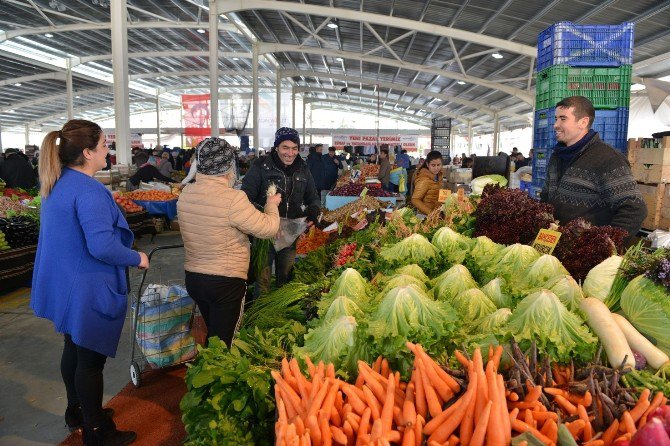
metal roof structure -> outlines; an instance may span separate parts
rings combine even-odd
[[[275,87],[278,80],[314,108],[320,107],[374,113],[379,109],[384,115],[429,126],[431,118],[444,116],[478,127],[480,131],[492,131],[496,117],[502,129],[526,128],[534,103],[534,79],[537,37],[542,30],[559,21],[599,24],[635,23],[634,76],[659,78],[670,74],[670,1],[652,0],[401,0],[125,0],[127,11],[128,95],[129,113],[155,110],[158,96],[162,107],[178,107],[180,93],[206,93],[210,92],[209,25],[210,6],[218,13],[218,83],[220,92],[248,92],[253,82],[252,56],[256,50],[259,55],[259,87]],[[0,0],[0,127],[4,130],[61,127],[69,115],[95,120],[114,116],[114,97],[110,0]]]

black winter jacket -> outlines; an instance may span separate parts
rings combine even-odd
[[[309,221],[316,222],[320,211],[320,196],[317,192],[313,178],[306,163],[298,155],[294,162],[293,174],[289,176],[276,165],[271,154],[260,158],[252,164],[242,181],[242,189],[247,195],[250,201],[260,210],[264,208],[268,188],[272,182],[277,186],[278,193],[282,194],[279,210],[280,217],[289,218],[298,218],[306,216]]]

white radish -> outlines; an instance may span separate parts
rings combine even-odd
[[[612,314],[604,303],[596,298],[590,297],[583,299],[580,303],[580,307],[587,317],[587,323],[597,335],[605,349],[609,361],[612,367],[619,367],[635,369],[635,360],[631,349],[624,334],[612,316]]]
[[[632,349],[637,351],[644,356],[648,364],[655,369],[658,369],[665,365],[670,361],[670,357],[654,345],[631,324],[625,317],[612,312],[612,316],[619,327],[622,331],[629,345]]]

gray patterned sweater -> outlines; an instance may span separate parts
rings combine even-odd
[[[554,154],[551,158],[547,170],[547,178],[541,193],[541,200],[552,204],[555,208],[554,215],[562,225],[580,216],[598,226],[610,225],[624,229],[632,236],[636,235],[647,214],[647,208],[631,172],[627,159],[607,144],[596,134],[576,156],[569,165],[561,166],[562,161]]]

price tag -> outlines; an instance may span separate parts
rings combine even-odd
[[[452,193],[452,191],[447,189],[441,189],[439,190],[438,201],[440,203],[444,203],[447,199]]]
[[[458,188],[457,191],[458,200],[461,201],[463,201],[465,198],[465,193],[463,188]]]
[[[543,254],[551,254],[555,248],[562,234],[557,231],[549,229],[540,229],[540,230],[535,240],[532,245],[537,251]]]
[[[361,192],[360,196],[361,198],[365,198],[366,195],[368,191],[368,188],[366,187],[365,186]]]

